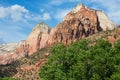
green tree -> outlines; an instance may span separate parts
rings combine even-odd
[[[87,43],[90,43],[86,40],[81,40],[77,42],[72,43],[70,46],[66,47],[64,45],[60,44],[57,45],[51,48],[51,52],[52,54],[49,58],[47,63],[40,69],[40,73],[39,74],[41,78],[41,80],[119,80],[120,78],[118,75],[119,73],[120,75],[120,46],[119,48],[120,43],[119,41],[115,43],[115,47],[112,47],[111,43],[110,43],[107,41],[101,39],[99,40],[98,40],[94,46],[91,46]]]

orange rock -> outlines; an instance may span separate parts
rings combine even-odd
[[[38,50],[43,48],[47,47],[47,43],[50,29],[45,23],[41,23],[37,25],[32,31],[26,40],[20,43],[15,53],[21,55],[23,57],[24,56],[28,56],[32,54]]]
[[[32,31],[26,40],[19,43],[18,47],[15,51],[14,54],[8,55],[0,56],[0,64],[7,64],[17,60],[22,57],[26,57],[33,54],[34,53],[38,50],[42,49],[43,48],[49,47],[54,44],[61,43],[62,43],[66,45],[70,45],[72,42],[77,41],[80,39],[84,38],[101,31],[104,30],[114,29],[117,26],[111,21],[110,21],[108,17],[103,12],[96,10],[91,9],[87,7],[82,4],[78,4],[73,10],[66,15],[63,21],[64,22],[59,23],[56,27],[52,28],[51,31],[47,25],[43,23],[38,24]],[[115,41],[113,37],[109,36],[108,39],[112,42],[114,42]],[[116,36],[119,37],[120,39],[120,36]]]
[[[77,11],[74,10],[67,14],[63,22],[59,24],[54,28],[52,29],[50,33],[50,37],[48,41],[48,44],[53,45],[51,44],[60,43],[65,43],[63,44],[67,45],[71,44],[74,41],[76,41],[84,37],[86,37],[97,32],[101,31],[102,29],[100,28],[98,18],[96,13],[95,10],[90,9],[85,6],[81,5],[78,5],[81,7],[77,7],[81,9],[77,9]]]

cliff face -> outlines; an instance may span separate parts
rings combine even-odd
[[[65,16],[64,20],[55,27],[50,30],[50,28],[44,23],[37,24],[37,25],[32,31],[28,37],[25,41],[20,42],[17,48],[13,54],[12,55],[8,54],[2,56],[2,58],[0,55],[0,64],[7,64],[17,60],[22,57],[28,56],[32,54],[38,50],[44,48],[49,47],[54,44],[58,43],[62,43],[66,45],[68,45],[72,43],[73,42],[99,32],[105,30],[111,30],[115,28],[117,26],[110,20],[109,19],[106,14],[101,11],[91,9],[87,7],[82,4],[78,4],[75,8]]]
[[[8,64],[21,58],[22,57],[26,57],[36,52],[37,50],[47,47],[47,43],[50,29],[45,23],[39,23],[41,24],[37,24],[30,34],[26,40],[20,42],[15,50],[14,50],[13,54],[9,54],[1,55],[0,58],[0,64]]]
[[[38,50],[43,48],[47,47],[47,43],[50,29],[45,23],[39,23],[41,24],[37,24],[37,25],[32,31],[26,40],[20,43],[15,53],[18,54],[24,54],[21,56],[28,56],[32,54]]]
[[[97,14],[100,26],[104,31],[106,30],[110,30],[114,29],[117,25],[111,21],[105,13],[101,11],[96,11],[96,15]]]
[[[49,38],[50,37],[48,41],[49,45],[51,45],[55,43],[65,43],[63,44],[68,45],[72,43],[70,42],[76,41],[85,37],[87,37],[91,35],[101,31],[104,30],[111,30],[115,28],[117,26],[111,21],[110,21],[108,17],[103,12],[94,10],[87,7],[82,4],[78,4],[70,13],[68,13],[64,19],[64,21],[56,26],[56,27],[51,30],[50,34]]]

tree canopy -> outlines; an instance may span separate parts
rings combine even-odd
[[[40,70],[39,74],[41,78],[41,80],[120,80],[120,45],[120,41],[117,41],[113,46],[107,41],[101,39],[97,41],[95,45],[91,46],[90,44],[89,46],[89,41],[85,40],[81,40],[77,42],[72,43],[70,46],[66,47],[62,44],[60,44],[56,45],[51,48],[51,54],[49,57],[48,61],[45,65],[44,64]]]

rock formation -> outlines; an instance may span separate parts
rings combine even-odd
[[[7,64],[17,60],[22,57],[25,57],[30,55],[43,48],[49,47],[54,44],[58,43],[62,43],[66,45],[70,45],[73,41],[76,41],[85,37],[87,37],[91,35],[101,31],[104,30],[110,30],[115,28],[117,26],[110,20],[109,19],[106,14],[101,11],[91,9],[87,7],[82,4],[78,4],[75,8],[65,16],[64,20],[55,27],[50,30],[50,28],[44,23],[37,24],[37,25],[32,31],[26,40],[19,43],[18,47],[15,51],[13,55],[7,54],[9,55],[5,55],[1,57],[0,58],[0,64]],[[7,57],[9,58],[6,58]]]
[[[0,55],[2,55],[8,53],[12,54],[14,52],[18,45],[18,43],[11,43],[7,44],[1,44],[0,47]]]
[[[11,56],[12,55],[13,55],[18,46],[19,43],[10,43],[8,44],[1,44],[0,47],[0,64],[4,64],[3,65],[11,62],[12,61]]]
[[[42,23],[36,25],[35,27],[30,34],[26,40],[22,41],[19,43],[17,48],[13,54],[8,54],[0,56],[0,64],[8,64],[12,62],[17,60],[22,57],[26,57],[36,52],[37,50],[47,47],[47,43],[50,30],[50,29],[46,24],[42,22]]]
[[[88,36],[106,29],[110,30],[116,27],[116,25],[111,21],[109,19],[103,12],[91,9],[87,7],[82,4],[78,4],[70,13],[68,13],[64,19],[64,21],[56,26],[56,27],[51,30],[50,34],[49,38],[50,37],[48,41],[49,45],[51,45],[57,43],[64,43],[65,45],[69,45],[71,42],[76,41],[80,39]]]
[[[103,11],[96,11],[98,18],[100,26],[104,31],[106,30],[110,30],[114,29],[117,25],[113,23]]]
[[[18,49],[16,51],[17,54],[21,54],[22,53],[27,56],[28,55],[30,55],[40,49],[47,47],[47,42],[50,30],[50,28],[44,23],[39,23],[41,24],[37,24],[37,25],[32,31],[26,40],[19,44]]]

